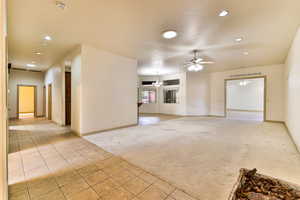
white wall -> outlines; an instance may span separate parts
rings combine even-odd
[[[80,109],[81,103],[81,52],[78,51],[77,53],[78,54],[73,56],[71,67],[71,129],[78,133],[82,132],[81,131],[81,123],[80,119],[81,115]]]
[[[42,72],[35,72],[16,70],[11,70],[11,72],[9,78],[8,86],[9,92],[8,97],[8,101],[9,117],[12,118],[16,118],[17,116],[17,85],[35,85],[37,89],[37,102],[36,100],[37,106],[36,104],[37,112],[37,116],[43,116],[43,99],[44,73]]]
[[[6,86],[7,82],[7,45],[6,41],[7,41],[6,19],[7,13],[6,14],[7,6],[5,0],[0,0],[0,134],[0,190],[0,200],[8,200],[7,167],[7,119],[8,115],[7,110],[7,90]]]
[[[187,101],[186,106],[186,115],[209,115],[210,109],[210,77],[208,73],[200,72],[187,72],[186,91],[186,97]]]
[[[227,98],[227,109],[247,110],[256,111],[263,111],[264,109],[264,80],[265,79],[262,78],[258,79],[253,79],[233,80],[227,81],[227,92],[226,90]],[[247,85],[240,85],[241,80],[242,81],[249,81]]]
[[[181,115],[201,115],[224,116],[225,98],[225,79],[231,79],[232,75],[256,73],[260,73],[267,78],[266,85],[267,92],[266,95],[266,119],[276,121],[284,121],[284,89],[283,85],[284,81],[283,77],[284,65],[271,65],[269,66],[264,66],[243,68],[235,70],[208,73],[202,72],[195,73],[191,72],[174,75],[164,76],[160,77],[160,81],[169,79],[180,78],[181,83],[180,88],[180,104],[163,104],[163,99],[162,86],[159,90],[159,99],[158,108],[153,105],[142,105],[140,112],[155,113],[159,113]],[[145,79],[144,77],[140,77],[141,81]]]
[[[288,128],[299,151],[300,149],[300,125],[299,121],[300,117],[300,59],[299,55],[300,49],[300,30],[299,28],[296,35],[288,56],[285,65],[286,68],[285,73],[285,98],[286,96],[285,103],[285,121]]]
[[[283,77],[284,65],[269,65],[271,66],[252,67],[233,70],[221,72],[215,72],[210,74],[210,80],[211,92],[210,97],[211,101],[210,106],[210,115],[224,116],[224,106],[225,102],[224,87],[224,80],[232,78],[231,75],[244,74],[255,73],[259,73],[267,77],[267,81],[266,85],[267,89],[266,100],[266,120],[283,121],[284,119],[284,97],[283,99],[284,91],[283,83],[284,83]]]
[[[52,121],[53,121],[61,125],[65,125],[64,116],[64,101],[63,97],[64,93],[64,66],[62,62],[56,64],[51,67],[46,71],[45,76],[44,82],[46,87],[46,116],[48,116],[48,87],[50,83],[52,86]]]
[[[137,122],[137,62],[136,60],[106,52],[83,44],[81,54],[81,69],[80,108],[81,134],[124,126],[136,124]]]

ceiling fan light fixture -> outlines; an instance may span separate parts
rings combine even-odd
[[[192,65],[188,67],[188,71],[198,72],[199,71],[203,70],[203,66],[198,64],[193,64],[195,65]]]
[[[194,71],[195,68],[194,65],[192,65],[188,67],[188,71]]]
[[[195,65],[195,70],[196,72],[199,71],[203,70],[203,66],[198,64]]]
[[[172,30],[166,30],[168,31],[164,31],[162,34],[163,38],[168,39],[172,39],[176,37],[178,36],[176,35],[178,35],[176,31]]]
[[[195,49],[194,51],[193,49],[193,54],[194,54],[193,58],[186,63],[185,66],[186,66],[188,71],[195,72],[197,72],[203,70],[204,68],[203,64],[212,64],[215,62],[209,61],[204,61],[204,59],[200,57],[199,56],[200,50]]]

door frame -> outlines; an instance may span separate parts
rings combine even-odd
[[[46,117],[46,87],[44,84],[43,89],[43,115],[41,116]]]
[[[72,72],[70,71],[65,71],[65,91],[64,90],[65,94],[64,103],[65,110],[64,115],[65,113],[65,124],[66,126],[70,126],[72,122]],[[67,123],[67,99],[66,90],[67,92],[66,85],[66,76],[67,76],[66,74],[70,74],[70,83],[71,81],[70,86],[71,86],[70,89],[71,93],[70,100],[70,114],[69,112],[70,123]]]
[[[34,89],[34,116],[36,119],[37,115],[37,86],[35,85],[19,84],[17,84],[17,119],[19,119],[19,88],[22,87],[33,87]]]
[[[47,116],[48,120],[52,120],[52,84],[48,84],[47,87],[47,111],[48,109]]]
[[[265,122],[267,121],[266,116],[266,112],[267,108],[266,104],[267,100],[267,76],[265,75],[263,76],[257,76],[245,77],[237,78],[225,79],[224,82],[224,102],[225,100],[224,107],[224,117],[227,118],[227,87],[227,81],[236,80],[252,79],[256,79],[263,78],[264,80],[264,103],[263,108],[264,106],[263,117],[263,122]]]

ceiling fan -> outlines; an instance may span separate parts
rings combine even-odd
[[[195,71],[195,72],[203,70],[203,65],[206,64],[212,64],[215,62],[211,61],[204,61],[203,58],[202,58],[198,55],[200,51],[198,50],[193,50],[194,57],[190,60],[185,63],[184,66],[187,67],[188,71]]]

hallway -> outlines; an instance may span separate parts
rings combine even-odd
[[[10,124],[8,165],[9,171],[9,195],[11,200],[61,200],[65,199],[84,200],[94,200],[98,199],[109,200],[127,200],[131,199],[140,200],[161,200],[165,199],[170,200],[193,200],[193,198],[181,190],[171,185],[163,180],[124,160],[83,139],[72,134],[68,128],[58,126],[55,124],[42,119],[31,120],[27,120],[15,121]]]

